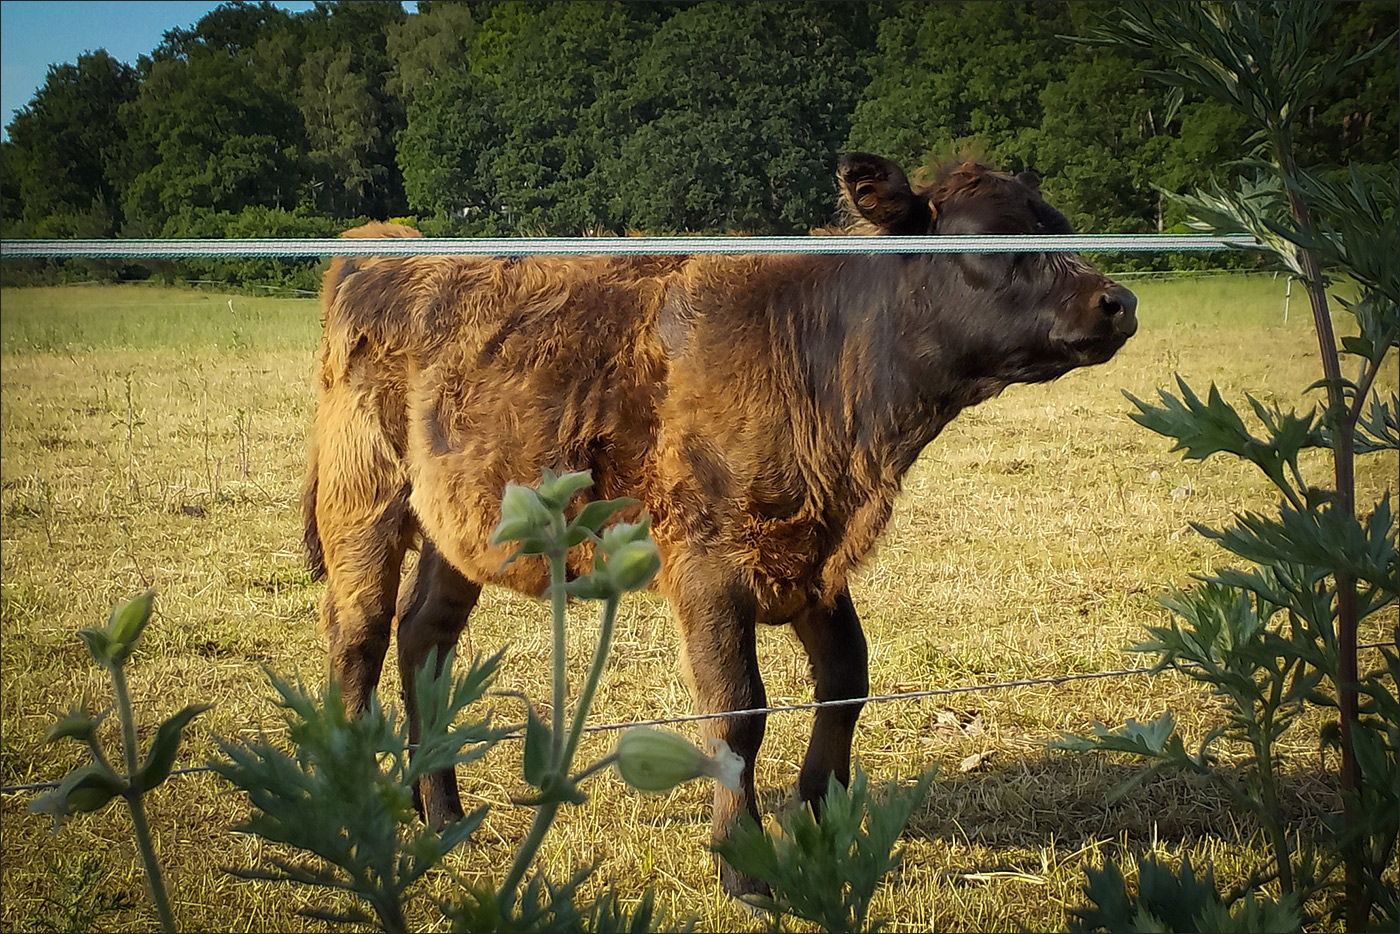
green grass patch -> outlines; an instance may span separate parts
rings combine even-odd
[[[39,354],[68,355],[118,349],[158,351],[214,350],[235,355],[314,347],[320,335],[316,298],[295,299],[251,296],[131,284],[127,285],[82,285],[0,290],[4,311],[0,350],[4,355]]]

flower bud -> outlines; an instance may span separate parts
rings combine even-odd
[[[538,486],[538,495],[545,507],[555,511],[562,511],[573,497],[575,493],[592,485],[591,471],[585,470],[556,475],[547,468],[542,468],[542,480]]]
[[[608,557],[607,564],[614,586],[621,591],[633,591],[645,588],[660,569],[661,561],[657,546],[650,540],[628,542]]]
[[[712,777],[734,791],[738,791],[743,768],[743,760],[731,751],[725,742],[719,739],[715,757],[707,756],[682,736],[672,732],[642,726],[629,729],[619,740],[617,748],[617,769],[624,781],[638,790],[656,792],[668,791],[680,783],[701,777]]]
[[[551,518],[549,511],[534,490],[508,481],[503,496],[501,510],[502,519],[493,531],[490,543],[495,544],[534,537],[547,528]]]
[[[112,612],[108,624],[107,633],[112,642],[124,647],[128,656],[151,617],[155,594],[153,590],[149,590],[116,607]]]
[[[651,519],[650,515],[644,515],[640,521],[634,523],[626,522],[619,522],[603,530],[601,534],[601,541],[604,551],[610,553],[617,550],[630,543],[645,541],[650,539],[650,529]]]

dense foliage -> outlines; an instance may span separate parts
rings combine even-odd
[[[1102,20],[1111,3],[561,3],[420,1],[414,14],[397,3],[323,3],[294,15],[265,2],[226,2],[189,28],[174,28],[132,67],[98,49],[50,69],[46,83],[11,122],[3,149],[3,235],[11,237],[256,236],[263,220],[283,231],[344,228],[357,219],[411,216],[431,234],[576,235],[586,231],[798,233],[831,220],[837,154],[863,148],[920,167],[957,153],[981,155],[1008,170],[1037,170],[1048,196],[1086,233],[1172,230],[1184,217],[1162,192],[1183,192],[1240,171],[1230,160],[1248,131],[1230,109],[1205,97],[1175,102],[1120,50],[1074,42]],[[1393,40],[1386,51],[1350,76],[1298,121],[1301,158],[1310,163],[1389,165],[1397,160],[1397,49]],[[1337,4],[1318,41],[1327,51],[1354,52],[1394,32],[1400,17],[1395,3]],[[119,274],[123,266],[88,264],[84,273]]]

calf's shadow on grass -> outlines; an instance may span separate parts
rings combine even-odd
[[[916,812],[905,832],[904,839],[921,839],[980,850],[1041,850],[1049,845],[1062,852],[1082,852],[1104,845],[1111,851],[1124,842],[1134,852],[1159,846],[1184,848],[1212,840],[1230,847],[1247,847],[1260,830],[1255,818],[1239,807],[1218,779],[1168,769],[1149,775],[1149,765],[1115,762],[1101,756],[1078,756],[1049,751],[1039,755],[1007,756],[967,773],[958,773],[956,763],[941,768],[922,809]],[[1318,814],[1340,810],[1336,773],[1321,768],[1296,766],[1280,770],[1279,788],[1286,819],[1303,834],[1325,832]],[[1223,766],[1220,773],[1243,786],[1243,776]],[[1115,799],[1115,794],[1136,779],[1136,784]]]

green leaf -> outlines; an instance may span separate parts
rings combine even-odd
[[[163,783],[170,773],[183,731],[190,721],[201,713],[212,708],[213,704],[196,704],[187,706],[161,724],[149,750],[145,762],[132,781],[143,791],[149,791]]]
[[[1069,908],[1071,932],[1163,932],[1184,931],[1255,932],[1300,930],[1300,917],[1294,892],[1278,903],[1253,895],[1226,905],[1217,891],[1210,868],[1199,880],[1187,856],[1175,871],[1151,857],[1138,859],[1138,892],[1130,894],[1123,874],[1113,862],[1106,862],[1101,870],[1086,866],[1087,883],[1083,890],[1090,904]]]
[[[104,806],[127,789],[127,785],[104,764],[94,762],[74,770],[67,775],[56,788],[44,793],[31,803],[29,808],[31,812],[52,814],[54,820],[54,833],[58,830],[65,818],[74,814],[94,811]]]
[[[591,501],[584,506],[570,523],[570,529],[585,529],[597,534],[606,521],[619,511],[639,504],[638,500],[625,497],[616,499]]]
[[[86,708],[72,706],[65,715],[46,730],[45,742],[54,742],[60,739],[70,738],[90,743],[95,737],[96,731],[103,719],[109,714],[106,710],[95,718]]]
[[[1376,400],[1361,412],[1357,422],[1356,449],[1358,454],[1362,454],[1383,451],[1400,451],[1400,419],[1396,418],[1400,410],[1400,397],[1393,395],[1388,402]]]
[[[1309,565],[1348,574],[1393,594],[1400,588],[1400,570],[1397,566],[1393,516],[1388,492],[1365,522],[1332,505],[1302,512],[1285,505],[1280,507],[1278,520],[1247,512],[1237,517],[1237,525],[1219,532],[1198,525],[1197,530],[1235,554],[1261,564]]]
[[[442,663],[442,674],[437,677],[437,649],[433,648],[414,680],[420,722],[419,744],[404,778],[405,784],[411,785],[423,776],[442,769],[468,764],[481,758],[507,731],[492,727],[489,713],[479,719],[457,722],[459,716],[471,705],[481,700],[495,679],[505,647],[488,657],[475,657],[465,674],[453,677],[455,652],[449,650]]]
[[[868,930],[866,916],[876,887],[899,861],[893,847],[933,780],[934,772],[925,773],[913,786],[901,788],[892,783],[881,800],[869,796],[866,773],[855,763],[849,787],[844,787],[832,776],[820,806],[820,821],[809,807],[798,807],[780,817],[781,835],[766,834],[748,815],[742,815],[729,838],[717,841],[712,848],[736,870],[768,882],[774,897],[749,899],[754,908],[788,913],[822,926],[827,931]]]
[[[106,631],[95,627],[89,627],[78,630],[77,635],[84,643],[94,661],[104,666],[112,663],[114,647]]]
[[[565,586],[565,591],[572,596],[582,599],[603,601],[615,599],[620,595],[619,589],[613,582],[607,571],[596,572],[568,582]]]
[[[523,757],[523,777],[529,785],[539,788],[553,766],[552,759],[552,732],[549,726],[542,722],[531,708],[528,712],[525,733]]]
[[[1179,375],[1176,382],[1182,394],[1180,399],[1163,390],[1157,390],[1163,405],[1157,408],[1124,391],[1124,395],[1139,409],[1129,418],[1148,429],[1177,440],[1171,451],[1182,450],[1186,459],[1204,459],[1216,453],[1227,452],[1246,458],[1248,443],[1257,441],[1247,430],[1236,411],[1222,399],[1214,383],[1210,386],[1207,402],[1203,403]]]

